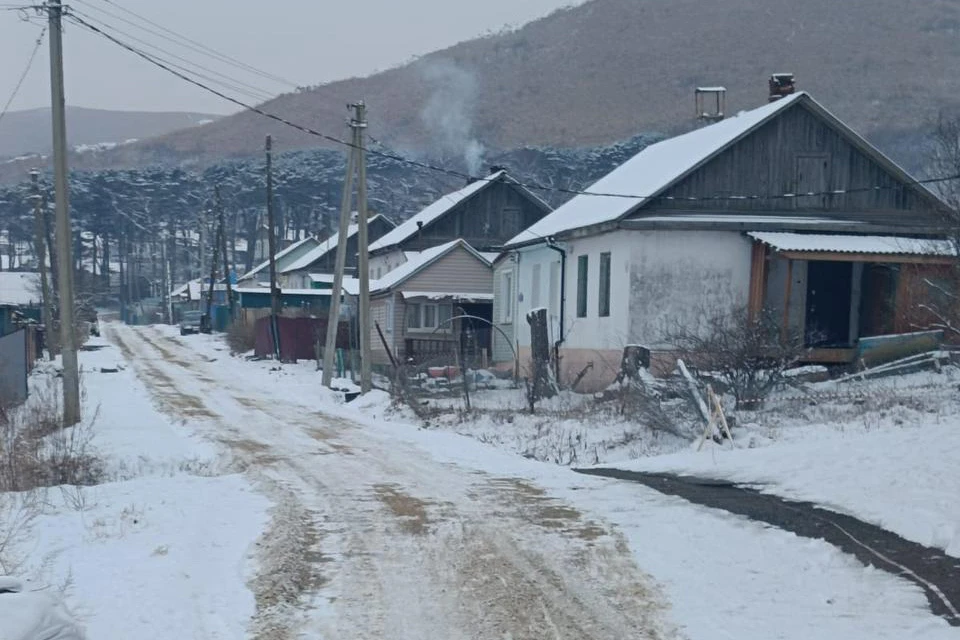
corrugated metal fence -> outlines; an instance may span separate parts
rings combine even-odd
[[[0,404],[7,406],[19,404],[25,401],[27,397],[27,379],[33,361],[30,357],[29,350],[30,336],[27,329],[21,329],[7,335],[0,337]]]

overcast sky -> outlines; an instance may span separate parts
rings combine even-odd
[[[131,37],[153,44],[190,61],[201,64],[272,95],[293,88],[226,65],[130,25],[138,20],[119,6],[247,64],[305,86],[389,68],[419,55],[511,25],[516,26],[582,0],[373,0],[327,0],[63,0],[65,4],[128,35],[116,35],[140,47]],[[182,82],[79,26],[67,24],[64,40],[67,104],[101,108],[161,111],[173,110],[226,113],[236,110],[232,105]],[[24,68],[43,21],[24,22],[16,11],[0,11],[0,109],[6,101]],[[11,109],[18,110],[49,105],[49,77],[48,44],[46,39]],[[13,0],[2,0],[1,9]]]

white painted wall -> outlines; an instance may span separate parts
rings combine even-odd
[[[665,335],[679,325],[694,330],[709,316],[729,310],[733,305],[747,305],[751,268],[751,243],[742,233],[734,231],[701,231],[657,230],[653,231],[622,231],[605,243],[616,251],[629,251],[630,263],[628,284],[624,290],[617,286],[614,301],[623,296],[629,298],[629,342],[657,348],[666,348]]]
[[[664,348],[663,337],[677,322],[691,327],[710,313],[728,310],[734,304],[746,304],[750,279],[750,241],[739,232],[713,231],[647,231],[620,230],[613,232],[559,244],[566,249],[565,348],[621,351],[627,344],[642,344],[655,348]],[[497,292],[504,270],[513,270],[516,291],[513,317],[510,322],[514,339],[523,347],[530,346],[530,332],[524,316],[534,307],[547,307],[550,320],[551,343],[559,336],[559,254],[543,244],[518,250],[516,262],[499,262],[494,285]],[[600,255],[611,253],[610,314],[605,317],[599,316]],[[586,317],[577,317],[578,257],[588,256]],[[497,300],[494,311],[496,321],[500,324],[502,317],[501,303]],[[538,296],[533,292],[537,265],[540,271]],[[554,274],[555,286],[551,297],[551,270]]]
[[[406,257],[403,251],[397,249],[369,257],[370,279],[378,279],[382,277],[407,261]]]
[[[517,261],[514,265],[515,299],[513,319],[514,327],[514,339],[519,341],[520,346],[530,346],[530,327],[526,320],[527,313],[535,308],[548,308],[549,337],[551,344],[559,338],[560,295],[559,278],[559,267],[561,260],[559,253],[543,245],[537,245],[517,251]],[[555,286],[551,292],[550,271],[556,273]],[[533,285],[535,280],[539,280],[539,287],[535,290]],[[539,270],[539,278],[534,277]]]
[[[629,335],[630,306],[630,278],[632,254],[632,237],[636,232],[622,230],[567,242],[565,324],[567,328],[564,346],[571,349],[620,350],[625,346],[634,342]],[[599,316],[600,268],[600,254],[611,253],[610,286],[610,316],[604,317]],[[587,279],[587,304],[585,317],[577,317],[578,271],[579,257],[586,255],[588,260]]]

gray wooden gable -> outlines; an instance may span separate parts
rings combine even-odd
[[[422,230],[401,242],[398,247],[405,251],[419,251],[461,238],[479,251],[490,251],[499,249],[505,242],[549,213],[549,207],[508,180],[497,180],[451,208],[437,219],[423,226]]]
[[[781,216],[816,215],[886,224],[936,225],[941,221],[944,204],[924,188],[913,183],[913,179],[879,151],[810,99],[802,99],[724,148],[663,191],[660,197],[647,202],[628,217],[639,218],[656,213],[703,212],[767,214]],[[712,196],[765,196],[755,198],[711,199]],[[801,194],[850,190],[846,193],[807,196]]]

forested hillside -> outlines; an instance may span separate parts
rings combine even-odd
[[[170,230],[178,247],[173,260],[176,279],[196,277],[199,267],[199,251],[192,239],[213,223],[214,187],[219,185],[230,239],[252,241],[265,219],[265,164],[263,158],[220,162],[202,170],[158,167],[73,173],[70,180],[72,213],[85,264],[98,263],[97,271],[105,272],[101,264],[111,262],[110,251],[126,250],[136,245],[156,247],[162,229]],[[317,149],[280,154],[274,161],[275,199],[280,224],[286,237],[331,233],[337,224],[345,166],[342,152]],[[579,149],[523,148],[491,156],[491,165],[505,166],[520,181],[567,189],[583,188],[655,140],[656,136],[637,136],[623,143],[605,147]],[[445,193],[463,186],[456,178],[372,154],[369,158],[368,180],[371,211],[385,214],[399,223]],[[6,250],[22,257],[11,256],[10,263],[16,265],[28,261],[35,232],[29,180],[0,189],[0,238],[7,232],[13,241]],[[536,190],[539,195],[556,206],[567,197],[561,191]],[[145,260],[157,259],[160,252],[147,250]],[[251,267],[249,258],[235,267],[241,271]],[[49,192],[49,175],[43,177],[45,192]]]

